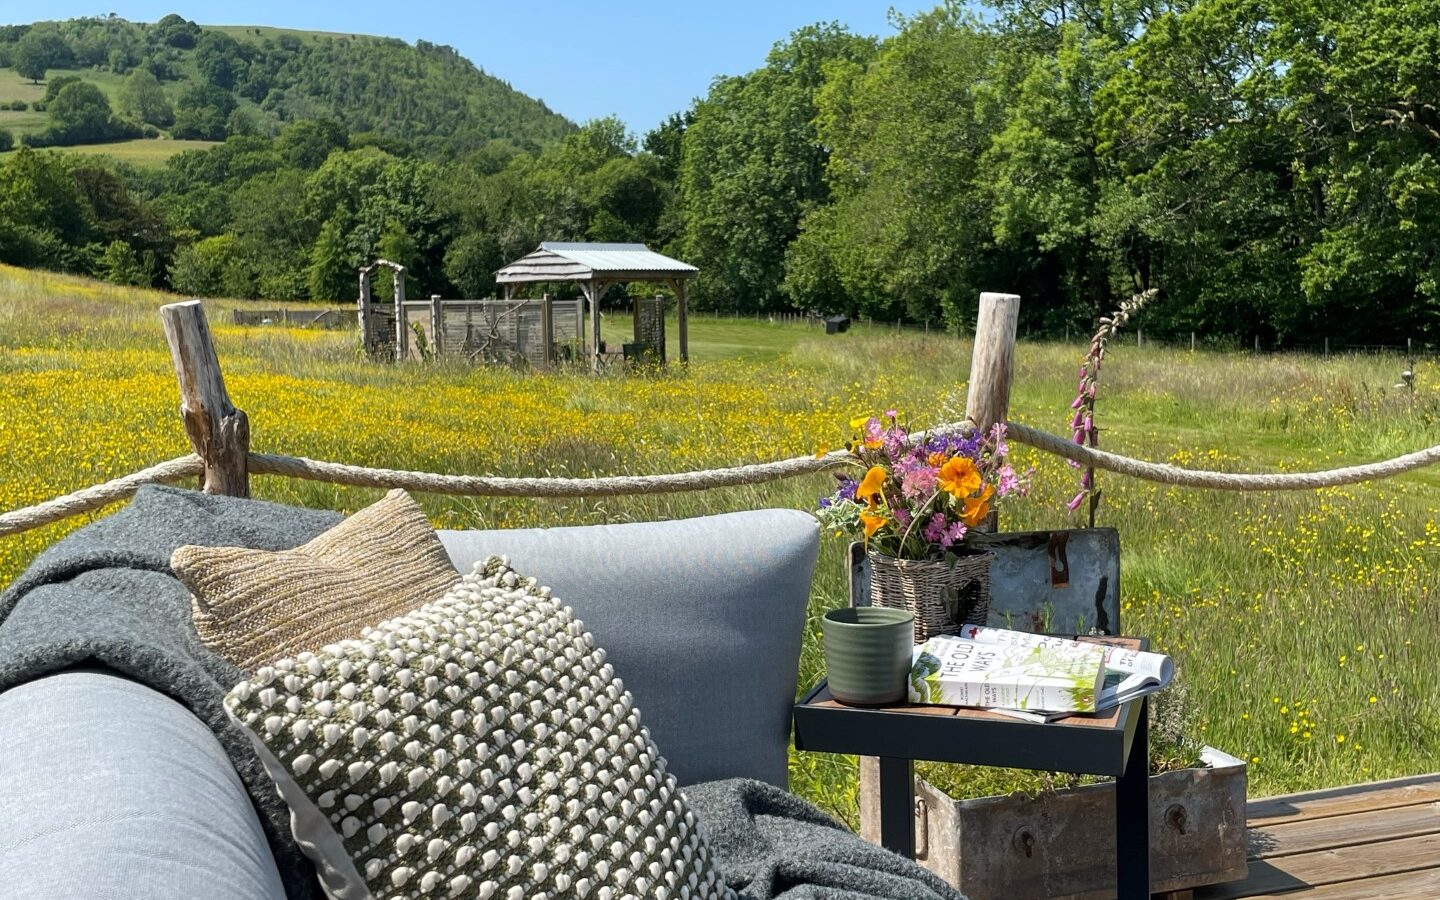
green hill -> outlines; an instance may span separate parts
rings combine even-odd
[[[298,31],[256,26],[201,26],[172,15],[152,24],[107,17],[0,27],[0,128],[32,144],[104,143],[142,136],[214,141],[239,133],[274,134],[291,120],[331,118],[353,133],[371,133],[376,143],[399,142],[426,156],[450,156],[499,139],[524,149],[537,148],[575,129],[569,121],[479,68],[448,46],[363,35]],[[113,121],[95,120],[88,129],[67,128],[55,119],[55,81],[66,76],[93,84],[110,104]]]

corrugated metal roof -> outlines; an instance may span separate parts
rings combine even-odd
[[[560,281],[587,281],[598,276],[615,276],[613,280],[688,277],[698,272],[696,267],[651,251],[642,243],[579,243],[545,242],[537,250],[495,272],[499,283]]]
[[[616,271],[699,272],[696,267],[652,251],[646,245],[639,243],[579,243],[545,242],[540,248],[586,266],[597,272]]]

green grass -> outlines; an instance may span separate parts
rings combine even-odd
[[[1101,474],[1100,521],[1122,534],[1122,627],[1174,655],[1194,713],[1192,736],[1248,760],[1254,796],[1430,772],[1440,757],[1440,691],[1432,654],[1440,639],[1440,472],[1422,472],[1382,482],[1313,492],[1241,494],[1181,490]],[[692,366],[645,378],[564,373],[530,376],[457,364],[387,366],[356,357],[353,334],[229,326],[225,300],[209,306],[231,395],[250,415],[255,449],[430,471],[558,475],[673,471],[793,456],[844,443],[851,415],[895,405],[916,425],[959,417],[970,346],[959,338],[862,328],[831,337],[812,327],[694,316],[691,327]],[[1393,390],[1400,359],[1374,356],[1258,356],[1117,346],[1107,358],[1097,416],[1106,449],[1176,465],[1237,471],[1310,470],[1379,459],[1434,444],[1440,427],[1440,365],[1421,360],[1414,397]],[[0,457],[0,508],[27,505],[184,452],[187,445],[175,418],[175,388],[155,309],[171,297],[78,279],[0,268],[0,434],[25,451]],[[434,521],[446,527],[506,527],[661,519],[767,506],[809,509],[832,482],[820,477],[706,493],[589,501],[423,498]],[[1017,349],[1012,418],[1063,434],[1081,346],[1023,341]],[[1054,459],[1016,447],[1017,462],[1037,465],[1033,497],[1002,514],[1007,529],[1052,529],[1073,525],[1063,506],[1075,490],[1076,472]],[[822,673],[817,616],[845,602],[844,537],[823,539],[801,660],[802,689]],[[854,760],[796,753],[791,774],[799,792],[854,821]],[[378,492],[257,477],[258,497],[353,511]],[[1010,773],[952,768],[925,772],[958,796],[1038,784]],[[0,583],[17,574],[30,558],[83,519],[0,541]],[[623,336],[629,317],[610,314],[604,333]]]
[[[194,140],[148,139],[134,139],[108,143],[61,147],[39,148],[39,152],[87,155],[103,157],[144,169],[162,169],[170,157],[185,151],[206,149],[217,146],[218,142]],[[7,154],[0,154],[1,160]]]
[[[365,38],[374,36],[355,33],[298,30],[265,26],[241,25],[202,25],[204,29],[225,33],[238,40],[246,40],[257,43],[267,38],[275,40],[284,35],[291,35],[308,42],[316,38]]]

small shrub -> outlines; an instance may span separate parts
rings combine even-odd
[[[31,105],[31,109],[36,112],[44,112],[48,105],[42,100],[36,100]]]
[[[25,111],[29,108],[29,104],[26,101],[17,99],[10,102],[9,109],[13,111]]]
[[[11,132],[0,128],[0,152],[8,151],[12,149],[14,145],[14,138]]]

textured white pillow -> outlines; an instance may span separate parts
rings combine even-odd
[[[292,811],[292,826],[332,897],[470,897],[521,900],[579,897],[730,898],[695,820],[638,717],[631,698],[569,608],[492,556],[438,601],[364,631],[361,636],[261,668],[231,691],[225,703],[232,716],[249,730]]]

